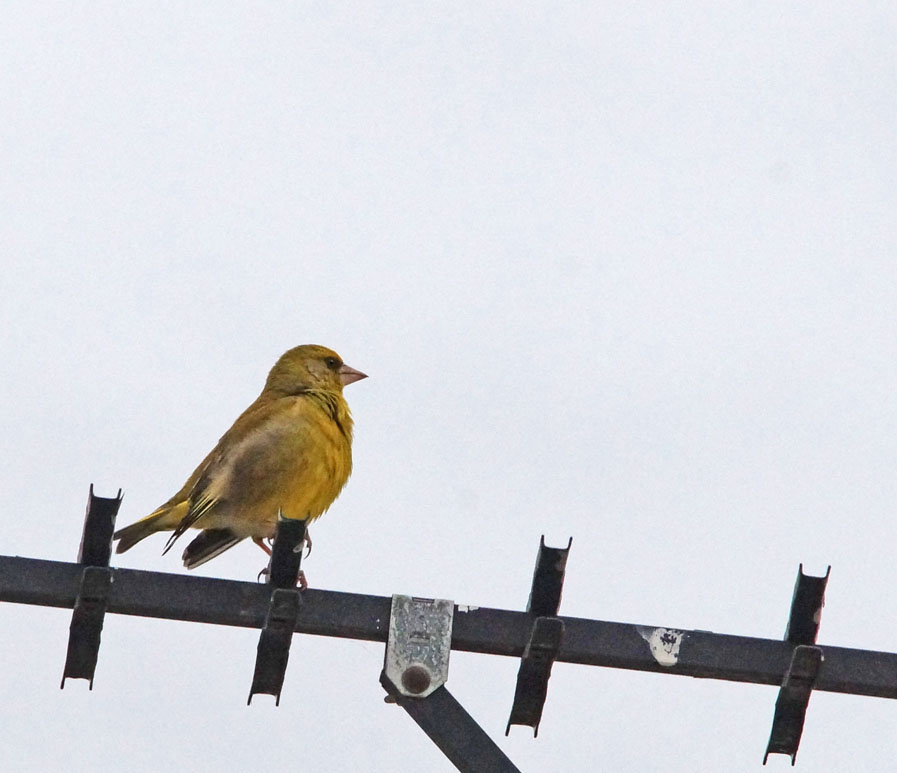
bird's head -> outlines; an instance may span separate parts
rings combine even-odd
[[[337,353],[328,348],[317,345],[301,345],[289,350],[282,355],[271,370],[266,381],[265,390],[285,394],[296,394],[305,389],[320,389],[339,392],[346,385],[367,377],[365,374],[350,367],[344,363]]]

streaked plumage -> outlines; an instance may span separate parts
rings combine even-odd
[[[262,393],[241,415],[174,496],[143,519],[116,532],[119,554],[154,532],[172,530],[166,550],[190,527],[204,530],[186,548],[182,557],[187,568],[196,567],[246,538],[260,540],[273,537],[279,513],[288,518],[315,520],[328,509],[344,486],[352,470],[351,446],[353,425],[349,409],[342,395],[343,386],[366,377],[343,363],[336,353],[322,346],[306,345],[288,350],[271,369]]]

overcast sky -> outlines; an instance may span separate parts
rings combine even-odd
[[[825,644],[893,651],[897,440],[897,14],[892,3],[353,3],[7,3],[0,26],[0,196],[3,488],[2,554],[75,560],[89,483],[104,497],[124,489],[121,526],[143,516],[171,495],[259,390],[274,359],[297,343],[325,343],[370,377],[345,391],[356,420],[355,473],[333,509],[312,529],[316,548],[304,566],[313,587],[385,595],[404,593],[509,609],[525,609],[539,536],[556,546],[574,537],[561,612],[584,617],[781,639],[799,562],[813,575],[833,566],[819,640]],[[246,706],[259,632],[108,615],[92,694],[80,680],[59,691],[70,612],[2,604],[0,614],[3,755],[10,770],[453,770],[406,713],[381,701],[382,645],[296,636],[279,709],[265,695]],[[454,653],[448,687],[524,771],[760,769],[778,691],[768,687],[559,664],[554,669],[538,740],[524,727],[503,738],[519,660]],[[800,770],[890,770],[897,752],[897,704],[881,699],[813,693],[798,760]],[[160,534],[113,561],[117,566],[185,573]],[[251,581],[266,561],[248,542],[196,572]],[[769,769],[788,769],[787,757],[772,757]]]

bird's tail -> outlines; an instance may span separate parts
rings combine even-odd
[[[148,536],[159,531],[173,529],[185,514],[181,511],[186,509],[186,502],[179,505],[172,506],[167,504],[140,520],[115,532],[113,538],[119,540],[116,549],[116,553],[123,553]]]

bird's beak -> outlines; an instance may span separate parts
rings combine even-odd
[[[344,386],[353,383],[362,379],[367,378],[367,375],[359,371],[354,369],[344,363],[339,369],[338,373],[339,373],[341,382]]]

